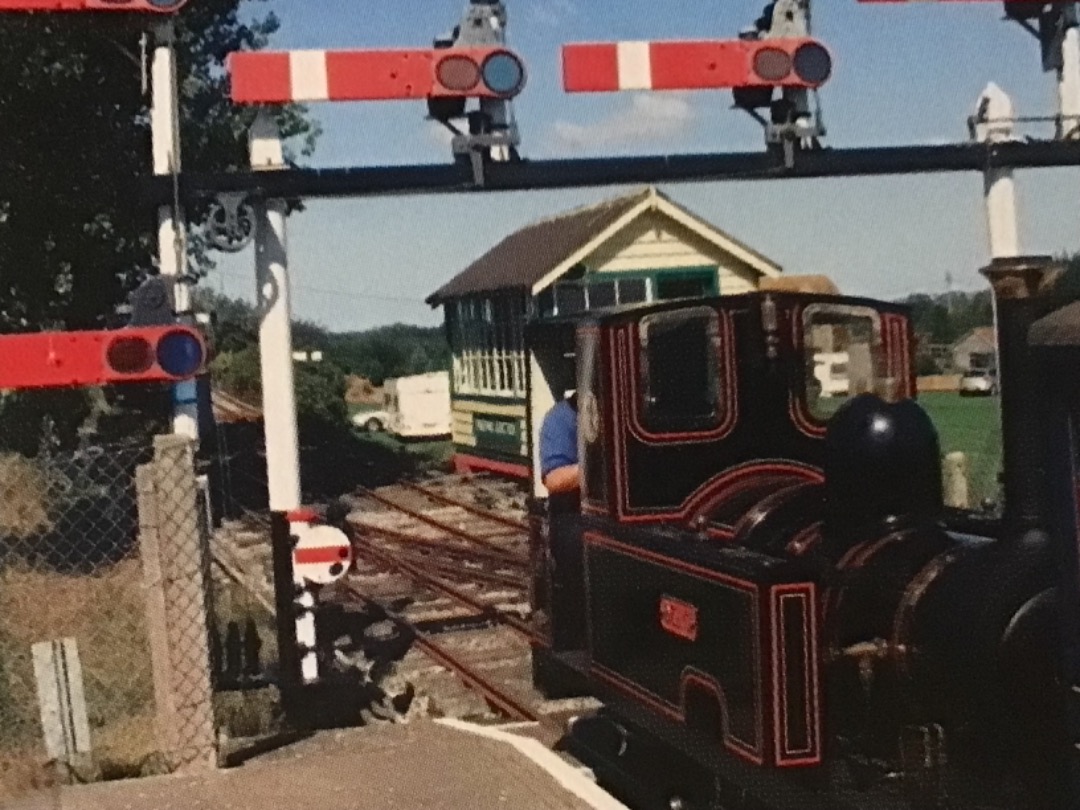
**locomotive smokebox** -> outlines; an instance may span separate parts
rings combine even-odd
[[[874,394],[863,394],[846,403],[830,420],[826,440],[824,465],[827,521],[831,530],[847,545],[868,530],[881,528],[883,522],[932,520],[939,515],[942,507],[942,477],[938,434],[926,412],[911,399],[890,404]]]

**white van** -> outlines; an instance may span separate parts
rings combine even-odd
[[[389,416],[387,428],[390,433],[402,438],[438,437],[451,434],[451,405],[449,372],[442,371],[420,375],[386,380],[384,387],[384,397],[385,409]]]

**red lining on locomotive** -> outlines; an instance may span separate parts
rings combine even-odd
[[[630,370],[630,374],[619,374],[623,385],[629,384],[628,400],[631,404],[627,426],[631,434],[644,444],[661,445],[714,441],[724,438],[731,433],[738,421],[737,376],[735,372],[735,332],[730,312],[712,310],[718,317],[721,333],[718,359],[725,382],[721,397],[722,418],[718,426],[709,430],[693,432],[657,433],[648,430],[641,421],[639,380],[641,376],[640,357],[641,342],[639,324],[635,323],[630,329],[620,330],[620,350]],[[629,343],[631,332],[634,341]]]
[[[816,588],[813,583],[775,586],[771,589],[773,632],[774,699],[775,703],[774,724],[778,746],[776,759],[779,766],[815,765],[821,763],[821,717],[817,645]],[[802,634],[805,666],[803,667],[807,748],[794,750],[789,745],[788,702],[786,654],[780,644],[787,639],[782,603],[786,599],[797,599],[803,603],[803,619]],[[778,744],[783,740],[782,751]]]
[[[763,665],[772,668],[773,699],[772,706],[775,756],[773,765],[784,767],[819,764],[821,760],[821,710],[819,692],[816,586],[812,583],[771,586],[769,592],[770,661],[764,662],[762,652],[762,586],[750,581],[621,542],[600,533],[588,531],[583,535],[586,546],[597,546],[670,569],[682,571],[697,578],[722,583],[743,592],[753,600],[754,704],[757,744],[753,745],[730,734],[726,724],[726,700],[721,703],[725,719],[724,744],[727,749],[755,764],[764,765],[764,715],[767,708],[763,692]],[[811,749],[792,751],[787,744],[787,690],[779,687],[787,675],[787,659],[781,641],[787,638],[782,616],[778,613],[783,598],[798,598],[805,603],[803,633],[806,727]],[[589,668],[612,685],[653,705],[681,722],[685,722],[685,674],[680,687],[682,706],[678,707],[593,659]],[[696,680],[713,685],[718,696],[723,697],[723,689],[709,675],[699,674]],[[590,649],[594,649],[592,642],[591,623],[587,618]],[[586,576],[587,590],[590,577]]]

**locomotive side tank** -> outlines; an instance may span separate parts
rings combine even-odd
[[[872,808],[942,806],[1019,809],[1060,807],[1066,747],[1057,635],[1061,569],[1042,518],[1044,493],[1015,475],[1040,476],[1041,435],[1006,435],[1006,493],[1014,492],[1013,506],[991,521],[949,511],[942,505],[941,456],[936,429],[915,400],[910,321],[904,308],[868,299],[772,292],[618,310],[581,324],[577,347],[584,523],[581,571],[587,595],[581,615],[552,615],[552,622],[585,622],[585,640],[578,649],[537,649],[587,678],[607,708],[577,723],[568,741],[614,785],[632,784],[634,770],[649,770],[646,806]],[[1030,413],[1037,392],[1009,390],[1008,371],[1027,361],[1026,328],[1050,306],[1032,296],[999,297],[999,315],[1020,340],[1001,351],[1005,419],[1042,429]],[[845,395],[820,384],[820,356],[847,356]],[[1013,280],[1031,270],[1012,266],[996,269]]]

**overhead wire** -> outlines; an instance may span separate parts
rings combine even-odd
[[[290,281],[290,287],[295,290],[320,294],[349,298],[357,300],[372,300],[416,304],[427,304],[423,299],[363,292],[333,288],[316,286]],[[236,272],[224,270],[220,267],[215,269],[223,278],[227,276],[233,278],[239,279],[242,275]]]

